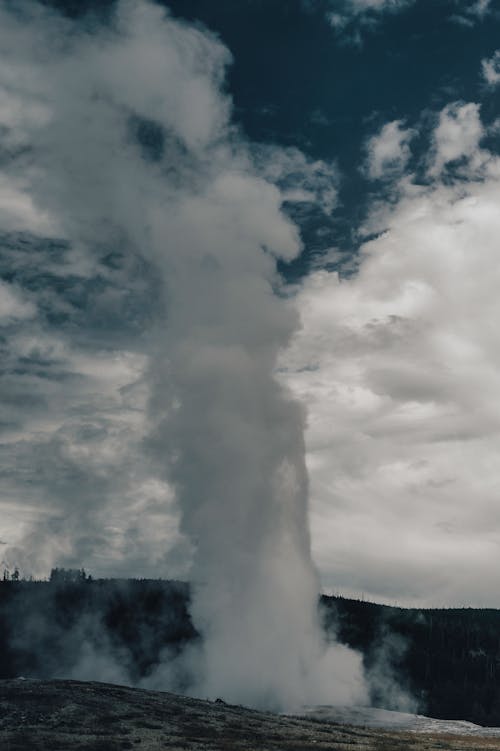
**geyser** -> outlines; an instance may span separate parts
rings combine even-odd
[[[145,446],[177,493],[182,529],[194,545],[192,618],[204,637],[201,652],[184,658],[191,669],[191,692],[262,707],[289,708],[305,703],[348,703],[365,697],[359,656],[344,647],[324,644],[317,613],[318,584],[310,553],[303,411],[275,378],[276,359],[300,323],[291,301],[281,294],[275,259],[292,260],[301,249],[296,228],[282,212],[283,192],[263,176],[256,153],[230,121],[231,103],[222,91],[229,52],[210,33],[172,20],[164,10],[151,2],[118,2],[111,20],[98,26],[95,18],[75,24],[34,5],[12,15],[4,2],[1,20],[3,53],[9,62],[0,77],[16,76],[29,104],[23,136],[30,149],[12,156],[9,168],[14,176],[24,170],[26,188],[36,206],[52,218],[59,233],[105,268],[103,258],[113,251],[125,270],[138,257],[154,272],[157,282],[156,324],[148,336],[151,434]],[[278,179],[293,174],[299,190],[303,179],[310,201],[318,170],[300,152],[268,148],[265,159],[276,159]]]

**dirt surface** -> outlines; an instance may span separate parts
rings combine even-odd
[[[105,684],[70,681],[51,681],[14,680],[0,682],[0,751],[119,751],[133,749],[140,751],[316,751],[323,748],[332,751],[411,751],[500,749],[500,738],[421,734],[406,732],[389,732],[258,712],[219,702],[208,702],[166,693],[141,690]]]

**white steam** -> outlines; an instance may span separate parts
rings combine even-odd
[[[310,553],[302,409],[274,378],[277,357],[297,328],[298,319],[290,302],[280,295],[275,259],[294,259],[300,248],[296,229],[281,211],[282,193],[260,174],[249,147],[230,123],[230,101],[220,92],[229,53],[212,35],[171,20],[162,9],[148,2],[120,2],[112,27],[80,28],[32,7],[21,21],[2,11],[0,43],[5,64],[0,74],[0,88],[7,98],[16,81],[16,95],[22,102],[15,112],[32,114],[18,122],[18,138],[5,169],[13,180],[24,174],[23,189],[37,211],[73,244],[95,256],[117,251],[123,259],[141,258],[153,269],[159,285],[157,326],[150,336],[151,434],[146,446],[163,475],[174,485],[181,510],[181,528],[194,545],[192,618],[204,637],[193,691],[258,706],[288,708],[305,702],[345,703],[366,698],[359,656],[344,647],[324,645],[317,615],[318,584]],[[331,205],[333,188],[324,196],[326,167],[310,163],[298,152],[277,152],[281,172],[285,163],[298,176],[298,192],[306,185],[309,202],[319,174],[318,203]]]

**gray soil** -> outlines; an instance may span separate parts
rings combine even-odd
[[[337,751],[428,751],[432,749],[474,751],[481,749],[500,749],[500,738],[421,734],[375,730],[260,712],[218,702],[208,702],[162,692],[155,692],[93,682],[9,680],[0,682],[0,751],[123,751],[133,749],[140,751],[315,751],[322,749]]]

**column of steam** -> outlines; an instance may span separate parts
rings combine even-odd
[[[286,707],[311,699],[329,701],[340,675],[325,667],[317,618],[317,584],[310,554],[302,410],[275,380],[276,358],[295,331],[298,319],[290,305],[277,294],[276,258],[292,259],[300,250],[296,230],[281,212],[280,190],[258,177],[249,146],[229,123],[230,104],[221,92],[228,52],[212,35],[171,20],[157,4],[124,0],[116,4],[110,26],[100,28],[94,17],[83,31],[40,7],[21,21],[7,9],[0,20],[8,30],[8,55],[29,95],[44,103],[44,117],[36,117],[29,131],[29,153],[31,190],[35,201],[58,218],[61,233],[75,246],[84,248],[104,275],[108,269],[99,256],[113,250],[123,261],[123,279],[127,272],[127,258],[141,255],[163,284],[167,316],[152,360],[152,442],[177,492],[184,531],[195,544],[192,618],[205,639],[198,693],[259,706]],[[155,148],[142,139],[136,124],[143,122],[160,134]],[[359,662],[347,670],[357,682]]]
[[[207,222],[203,233],[194,237],[173,231],[176,237],[183,236],[169,285],[169,311],[167,335],[167,375],[170,409],[155,438],[171,457],[168,476],[175,484],[182,512],[182,529],[195,544],[192,615],[205,640],[198,692],[256,706],[279,707],[302,702],[319,647],[319,631],[316,619],[318,586],[311,561],[307,511],[307,492],[302,409],[278,383],[274,375],[277,355],[287,343],[298,321],[291,306],[272,291],[277,282],[274,257],[260,246],[270,218],[285,250],[298,249],[294,231],[279,211],[279,192],[253,176],[227,173],[217,178],[201,202]],[[257,221],[250,231],[244,215],[253,204]],[[200,198],[183,208],[187,216],[200,209]]]

